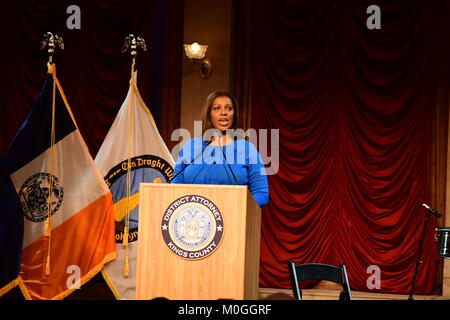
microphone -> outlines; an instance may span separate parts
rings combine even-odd
[[[423,206],[432,213],[435,217],[440,218],[442,217],[442,214],[437,210],[432,208],[426,204],[422,204],[422,206]]]
[[[171,180],[172,181],[180,174],[190,165],[201,155],[202,155],[207,146],[212,143],[212,140],[211,140],[203,147],[202,148],[201,152],[198,153],[190,162],[175,175]]]
[[[230,164],[228,163],[224,150],[225,149],[221,146],[220,145],[220,139],[219,141],[219,145],[221,147],[224,158],[226,163],[228,167],[231,172],[232,176],[233,176],[235,185],[238,185],[238,182],[232,169]]]

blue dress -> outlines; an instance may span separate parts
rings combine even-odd
[[[202,184],[233,185],[247,185],[249,190],[259,206],[263,206],[267,205],[269,200],[268,183],[267,177],[265,173],[265,169],[260,156],[253,144],[243,139],[237,139],[232,143],[226,146],[221,147],[212,145],[198,137],[187,141],[180,152],[174,171],[174,179],[170,182],[175,183]],[[180,170],[184,170],[183,172],[179,174]]]

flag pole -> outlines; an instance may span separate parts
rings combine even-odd
[[[47,32],[43,37],[40,49],[42,50],[46,47],[48,47],[47,52],[49,56],[47,65],[48,69],[48,72],[52,74],[53,82],[52,91],[52,118],[51,127],[49,163],[49,184],[47,198],[47,203],[48,207],[47,214],[47,220],[45,232],[45,235],[48,239],[47,255],[45,265],[45,275],[50,276],[50,266],[51,240],[52,218],[52,197],[54,189],[54,183],[53,174],[55,170],[54,165],[54,156],[55,134],[55,113],[56,99],[55,101],[56,93],[56,84],[55,80],[56,76],[56,67],[53,61],[53,56],[55,53],[57,48],[64,49],[63,39],[57,35],[53,35],[51,32]]]
[[[128,244],[130,219],[131,203],[131,156],[133,153],[133,132],[132,128],[133,118],[133,99],[131,99],[130,117],[129,115],[130,122],[128,136],[128,147],[127,170],[126,194],[127,200],[127,207],[125,219],[125,223],[123,235],[122,244],[125,248],[124,276],[128,278],[129,274]],[[129,34],[125,39],[124,45],[122,51],[123,54],[130,48],[130,54],[132,58],[130,84],[133,85],[134,81],[135,60],[138,52],[138,48],[140,48],[144,51],[147,51],[146,45],[144,39],[140,37],[136,37],[132,34]]]

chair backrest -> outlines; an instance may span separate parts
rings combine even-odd
[[[302,293],[299,284],[299,282],[306,280],[325,280],[334,282],[342,285],[343,289],[340,294],[339,299],[342,300],[352,300],[352,296],[345,264],[343,264],[336,266],[325,264],[314,263],[300,264],[296,265],[293,261],[289,261],[289,268],[290,276],[294,297],[299,300],[302,300]]]

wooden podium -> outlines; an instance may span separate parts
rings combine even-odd
[[[141,183],[140,188],[139,221],[139,237],[137,253],[136,298],[141,299],[167,298],[172,300],[258,299],[259,283],[259,263],[261,210],[245,186]],[[201,250],[193,251],[189,246],[199,244],[203,246]],[[208,242],[208,236],[214,238],[213,242]],[[181,242],[178,246],[174,245],[177,241]]]

